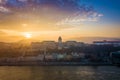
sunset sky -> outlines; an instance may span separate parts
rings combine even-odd
[[[26,38],[30,38],[34,40],[40,40],[38,41],[47,40],[57,40],[58,36],[62,36],[65,40],[75,39],[79,39],[81,37],[103,37],[116,38],[120,38],[120,0],[0,0],[0,41],[10,41],[10,42],[14,41],[18,41]]]

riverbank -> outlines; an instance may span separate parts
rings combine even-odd
[[[20,62],[10,63],[6,62],[8,63],[0,63],[0,66],[114,66],[114,64],[110,63],[97,63],[93,62],[95,63],[91,62],[87,63],[79,62]]]

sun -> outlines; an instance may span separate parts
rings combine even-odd
[[[27,38],[31,38],[32,36],[32,34],[30,33],[26,33],[23,35]]]

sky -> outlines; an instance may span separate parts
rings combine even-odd
[[[0,0],[0,41],[11,42],[18,41],[26,38],[30,38],[33,40],[40,40],[38,41],[47,40],[57,40],[58,37],[61,36],[66,40],[76,40],[80,41],[81,36],[82,37],[99,37],[116,38],[120,38],[120,4],[119,6],[120,0]]]

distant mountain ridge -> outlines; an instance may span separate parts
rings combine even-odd
[[[74,38],[70,38],[73,40],[76,40],[81,42],[92,43],[94,41],[101,41],[105,40],[112,41],[120,41],[120,38],[116,38],[108,37],[78,37]]]

